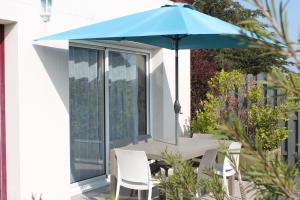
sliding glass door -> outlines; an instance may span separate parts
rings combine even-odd
[[[69,48],[69,59],[70,109],[70,155],[71,177],[71,183],[83,182],[88,183],[93,178],[99,177],[108,173],[109,163],[109,155],[110,149],[127,145],[138,141],[147,137],[147,78],[146,70],[147,62],[147,55],[111,49],[105,51],[82,45],[74,45]]]
[[[147,131],[147,117],[146,113],[147,109],[146,98],[146,56],[144,55],[114,51],[110,51],[109,54],[109,129],[110,149],[127,145],[131,143],[135,143],[140,138],[146,137]]]
[[[70,47],[69,79],[70,89],[70,135],[71,151],[70,155],[71,169],[71,183],[77,182],[106,174],[105,173],[105,153],[104,108],[104,51],[100,50],[90,49],[75,47]]]

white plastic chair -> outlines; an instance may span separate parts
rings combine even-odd
[[[148,190],[148,200],[151,200],[152,192],[152,188],[154,184],[151,179],[151,173],[148,161],[146,155],[144,151],[138,151],[118,149],[115,149],[115,153],[117,158],[117,166],[118,172],[117,177],[116,200],[118,200],[121,186],[134,190],[138,190],[138,197],[140,200],[140,190]]]
[[[223,177],[224,186],[225,192],[226,190],[227,195],[229,195],[229,193],[227,177],[233,176],[233,175],[237,174],[236,170],[233,168],[233,164],[230,159],[226,156],[225,156],[223,164],[217,164],[216,167],[216,173],[221,176]],[[228,150],[234,160],[236,166],[238,169],[239,163],[239,157],[241,149],[241,143],[237,142],[232,142],[229,147]]]
[[[212,150],[207,150],[203,156],[199,165],[198,170],[198,178],[203,178],[205,176],[204,171],[207,169],[216,167],[215,166],[215,162],[217,154],[217,149],[210,149]]]
[[[204,172],[208,169],[211,168],[213,169],[215,166],[215,162],[217,154],[217,149],[210,149],[212,150],[207,150],[203,156],[200,162],[197,173],[198,179],[204,178],[206,176]],[[199,198],[201,196],[201,192],[199,189],[197,196]]]

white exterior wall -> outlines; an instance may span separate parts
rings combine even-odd
[[[163,141],[175,142],[175,117],[173,104],[175,99],[175,52],[167,49],[160,50],[152,51],[152,66],[150,72],[151,82],[150,80],[151,98],[150,103],[152,108],[151,113],[152,132],[153,136],[162,140]],[[190,50],[179,50],[179,100],[182,107],[181,112],[179,116],[180,130],[179,134],[188,134],[188,130],[190,114]]]
[[[6,53],[5,58],[6,76],[7,154],[7,178],[8,200],[29,200],[32,194],[42,194],[45,200],[70,199],[69,134],[69,126],[68,45],[67,41],[59,42],[47,42],[41,46],[34,44],[33,40],[39,37],[104,20],[158,7],[169,2],[165,0],[124,0],[110,1],[88,0],[83,1],[77,0],[53,0],[52,15],[48,23],[44,23],[40,17],[40,0],[0,0],[0,23],[5,23],[5,47]],[[174,93],[174,51],[165,50],[153,50],[150,69],[151,75],[151,130],[153,134],[174,133],[174,115],[173,111]],[[179,63],[180,67],[180,100],[183,113],[180,117],[181,128],[184,132],[190,113],[190,60],[189,51],[180,51]]]

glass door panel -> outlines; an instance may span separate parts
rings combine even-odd
[[[105,148],[104,109],[104,51],[99,50],[75,47],[71,46],[69,51],[70,53],[69,69],[70,105],[70,147],[71,183],[77,182],[103,175],[105,174]]]
[[[142,55],[112,51],[110,51],[109,54],[109,123],[109,131],[110,149],[127,145],[128,144],[137,142],[138,138],[143,136],[146,137],[147,131],[147,118],[146,112],[147,108],[146,99],[146,56]]]

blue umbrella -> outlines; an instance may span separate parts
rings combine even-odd
[[[252,44],[255,39],[250,32],[244,31],[239,27],[202,13],[197,11],[194,7],[188,4],[177,3],[173,5],[165,5],[160,8],[134,14],[83,27],[60,33],[44,37],[37,40],[114,40],[119,41],[124,40],[147,44],[175,50],[175,78],[176,86],[174,107],[175,115],[175,132],[176,144],[178,144],[178,118],[181,108],[178,98],[178,49],[184,49],[217,48],[244,48]]]

